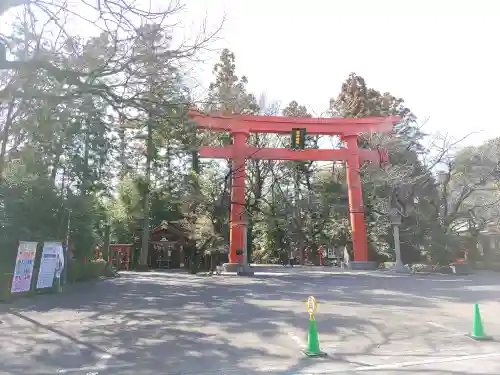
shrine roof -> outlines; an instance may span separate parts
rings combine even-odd
[[[173,223],[172,222],[162,221],[161,224],[155,227],[151,230],[151,235],[153,235],[157,234],[161,232],[166,232],[182,237],[186,237],[187,235],[186,231],[181,227],[180,226]]]

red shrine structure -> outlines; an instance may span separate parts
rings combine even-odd
[[[228,131],[232,136],[233,144],[225,147],[200,147],[199,156],[203,158],[232,159],[229,264],[243,264],[243,255],[238,255],[237,250],[242,250],[245,244],[243,223],[245,199],[245,159],[282,160],[345,161],[348,189],[348,197],[354,256],[355,269],[370,268],[364,214],[364,208],[360,175],[360,166],[365,162],[376,163],[380,165],[388,162],[387,151],[358,148],[358,134],[370,132],[390,132],[395,124],[400,121],[400,117],[336,118],[297,118],[293,117],[228,115],[217,113],[207,114],[191,110],[188,117],[197,123],[197,128],[215,131]],[[339,149],[305,149],[295,150],[284,148],[259,148],[246,145],[246,138],[251,133],[291,134],[299,129],[310,135],[337,135],[341,137],[344,146]]]

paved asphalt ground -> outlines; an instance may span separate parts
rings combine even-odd
[[[473,303],[479,303],[487,333],[500,338],[500,275],[481,274],[462,277],[444,276],[397,275],[386,272],[357,272],[310,268],[283,268],[259,267],[260,274],[250,279],[233,276],[205,277],[174,273],[123,273],[120,278],[89,285],[72,292],[18,301],[12,305],[0,305],[0,375],[43,375],[47,374],[96,375],[202,374],[206,375],[309,374],[451,374],[500,374],[500,342],[476,342],[464,336],[470,329]],[[309,359],[301,356],[300,351],[306,340],[307,315],[304,300],[313,294],[319,302],[316,318],[322,347],[329,355],[323,359]]]

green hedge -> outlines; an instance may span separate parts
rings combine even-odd
[[[103,260],[97,260],[84,263],[79,260],[72,259],[68,263],[68,268],[67,283],[73,283],[83,281],[87,281],[100,278],[107,275],[107,262]]]
[[[12,273],[1,273],[0,276],[0,301],[4,301],[9,299],[11,294],[10,293],[12,277]]]

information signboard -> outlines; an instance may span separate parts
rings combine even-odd
[[[62,244],[59,242],[45,242],[43,248],[42,254],[36,287],[38,289],[47,288],[51,288],[53,285],[55,274],[58,270],[59,256],[62,252]]]
[[[31,289],[31,285],[33,270],[38,242],[32,242],[20,241],[19,244],[15,267],[12,282],[11,293],[27,292]]]

